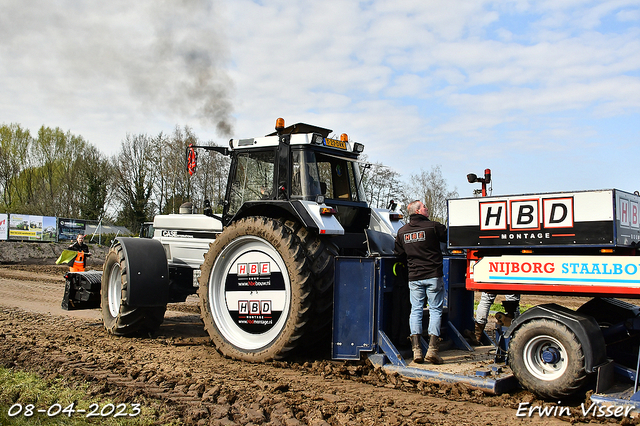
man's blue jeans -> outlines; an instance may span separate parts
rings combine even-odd
[[[440,330],[443,307],[444,293],[444,282],[442,277],[438,277],[414,281],[409,281],[411,307],[411,312],[409,322],[411,334],[416,334],[421,335],[423,330],[422,324],[423,314],[426,299],[429,306],[429,320],[428,331],[429,335],[440,336]]]

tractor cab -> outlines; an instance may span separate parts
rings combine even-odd
[[[347,134],[342,134],[339,139],[330,138],[331,130],[302,123],[284,127],[284,120],[278,119],[275,132],[262,137],[249,139],[231,139],[230,146],[232,161],[223,216],[225,225],[245,217],[258,215],[272,217],[283,217],[298,220],[308,227],[314,228],[313,221],[307,216],[335,216],[345,234],[362,233],[369,226],[371,211],[366,202],[361,187],[361,178],[357,161],[364,148],[362,144],[349,142]]]
[[[222,221],[224,228],[248,217],[264,217],[297,224],[316,235],[330,236],[342,255],[363,255],[369,253],[391,254],[393,250],[393,239],[402,222],[402,216],[384,209],[372,209],[367,203],[362,189],[359,157],[364,149],[364,145],[350,141],[348,135],[343,133],[339,138],[331,137],[332,130],[299,122],[286,128],[283,119],[276,119],[275,131],[262,137],[243,139],[231,139],[228,147],[188,146],[187,151],[187,165],[190,173],[195,172],[197,155],[194,148],[205,148],[232,157],[222,216],[213,216]]]

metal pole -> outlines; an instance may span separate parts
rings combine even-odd
[[[640,362],[640,348],[639,350],[637,364],[635,373],[634,384],[634,394],[638,392],[639,378]]]
[[[97,233],[101,226],[102,218],[100,218],[98,225],[94,231],[93,235],[92,233],[91,241],[93,241],[93,239],[96,233]],[[99,244],[101,244],[101,233],[99,233]]]

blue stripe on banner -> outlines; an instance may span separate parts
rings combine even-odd
[[[617,283],[640,284],[640,280],[602,279],[571,278],[547,278],[525,277],[519,277],[489,276],[490,279],[502,280],[517,281],[543,281],[550,282],[554,281],[571,282],[583,282],[606,283]]]

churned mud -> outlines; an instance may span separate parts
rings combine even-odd
[[[582,415],[580,407],[586,395],[559,404],[570,408],[571,415],[541,417],[535,413],[531,416],[516,416],[519,404],[554,406],[559,403],[538,401],[531,393],[521,390],[497,396],[486,395],[481,391],[468,389],[461,385],[442,385],[412,381],[375,369],[367,362],[336,362],[321,357],[255,364],[225,359],[211,346],[200,319],[195,295],[183,303],[169,305],[163,324],[156,336],[141,338],[125,338],[108,335],[102,325],[99,309],[80,311],[65,311],[60,308],[63,292],[65,266],[15,264],[0,266],[0,366],[36,372],[45,379],[62,376],[69,380],[90,383],[90,396],[105,395],[122,402],[143,404],[155,412],[157,424],[284,425],[409,425],[419,424],[456,425],[557,424],[599,422],[621,423],[621,419],[603,419]],[[622,419],[622,424],[636,424],[639,419]]]

